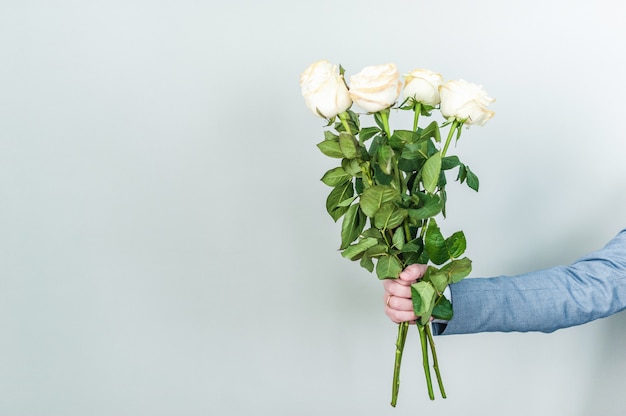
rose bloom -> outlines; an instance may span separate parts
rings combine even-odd
[[[465,120],[465,124],[477,124],[482,126],[496,114],[492,111],[486,109],[487,106],[496,100],[488,96],[486,91],[481,86],[461,80],[447,82],[440,87],[441,105],[440,110],[444,117],[448,118],[454,118],[458,120]]]
[[[437,106],[440,102],[440,97],[439,88],[443,83],[443,77],[439,74],[429,70],[421,69],[417,69],[404,76],[404,87],[402,93],[403,99],[412,98],[416,101],[431,106]]]
[[[312,64],[301,74],[300,83],[303,97],[307,106],[315,115],[329,119],[334,117],[348,109],[352,103],[348,90],[342,77],[338,71],[337,66],[326,60],[321,60]]]
[[[362,69],[361,72],[350,77],[350,94],[354,102],[360,107],[370,113],[374,113],[392,106],[398,98],[402,84],[399,78],[399,74],[395,64],[386,64],[382,65],[369,66]]]

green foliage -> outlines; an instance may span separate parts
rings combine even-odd
[[[400,195],[397,190],[390,186],[379,185],[376,185],[366,188],[361,196],[360,201],[361,208],[368,217],[372,218],[384,203],[394,201],[400,200]]]
[[[381,230],[392,230],[401,225],[407,216],[407,210],[399,207],[394,202],[388,202],[383,204],[374,216],[374,226]]]
[[[429,223],[426,231],[425,242],[425,249],[431,261],[436,264],[440,265],[463,254],[466,248],[466,240],[463,232],[461,231],[455,233],[447,239],[444,238],[434,218],[429,221]]]
[[[343,154],[339,145],[338,138],[331,140],[326,140],[317,144],[317,146],[324,155],[334,158],[343,158]]]
[[[445,155],[451,139],[460,135],[462,123],[449,121],[441,125],[434,121],[414,130],[390,130],[388,124],[389,110],[373,114],[374,125],[361,128],[359,115],[349,110],[338,117],[339,121],[330,120],[334,130],[325,131],[323,141],[316,146],[328,157],[341,160],[339,164],[322,175],[321,182],[332,188],[326,201],[326,209],[335,222],[341,220],[341,255],[352,261],[359,261],[361,266],[371,272],[375,271],[379,279],[396,278],[406,266],[416,263],[430,264],[423,278],[412,286],[413,304],[421,325],[427,324],[431,316],[449,320],[452,315],[452,305],[442,294],[447,285],[458,282],[471,273],[471,261],[463,255],[466,249],[466,240],[463,232],[458,230],[445,238],[434,217],[446,215],[446,195],[447,173],[456,170],[456,180],[477,192],[479,184],[477,176],[455,155]],[[409,103],[399,108],[418,112],[422,116],[429,116],[435,108]],[[444,144],[442,140],[441,128],[448,125],[450,129]]]
[[[342,167],[337,167],[328,171],[327,171],[321,179],[322,182],[329,186],[334,187],[341,185],[348,181],[352,180],[352,175],[348,174]]]
[[[453,260],[440,269],[440,271],[445,274],[447,278],[448,284],[453,283],[457,283],[470,274],[472,269],[471,264],[471,260],[465,257],[457,260]]]
[[[379,258],[376,267],[376,272],[379,279],[397,278],[400,273],[403,269],[403,265],[400,260],[396,257],[392,255],[386,254]]]
[[[437,122],[433,121],[427,127],[422,130],[421,131],[421,135],[420,133],[421,138],[431,139],[431,138],[435,140],[437,143],[441,143],[441,138],[439,124],[438,126]]]
[[[419,197],[418,208],[408,210],[408,214],[412,221],[415,223],[420,220],[424,220],[435,216],[440,213],[443,208],[444,203],[442,198],[438,195],[434,194],[427,194],[419,192],[415,195]]]
[[[363,143],[381,132],[381,129],[377,127],[366,127],[360,130],[359,134],[360,142]]]
[[[451,302],[444,296],[442,295],[438,297],[432,312],[431,316],[437,319],[450,320],[453,318],[453,308]]]
[[[345,158],[349,159],[353,159],[357,157],[359,153],[358,143],[352,135],[345,132],[341,132],[339,136],[339,146],[341,151]]]
[[[353,183],[349,181],[341,185],[335,186],[328,196],[326,202],[326,207],[327,211],[336,222],[349,208],[340,204],[354,195],[354,189],[352,184]]]
[[[477,176],[471,171],[467,165],[460,164],[459,171],[457,179],[461,184],[467,180],[467,185],[472,189],[478,192],[479,184],[479,180]]]
[[[433,193],[435,190],[439,181],[440,172],[441,170],[441,153],[436,153],[427,159],[422,170],[422,174],[423,182],[425,190],[429,193]]]
[[[340,249],[345,249],[354,241],[358,238],[366,223],[366,217],[361,210],[358,204],[354,204],[349,207],[342,222],[341,239],[341,244]]]
[[[423,280],[421,280],[416,283],[411,285],[412,300],[415,313],[420,319],[420,324],[424,325],[428,323],[430,319],[431,313],[435,305],[437,293],[435,289],[431,283]]]
[[[342,253],[342,256],[351,260],[356,260],[368,249],[378,244],[378,239],[369,237],[361,239],[358,243],[349,246],[345,248]]]

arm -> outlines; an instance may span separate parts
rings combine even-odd
[[[621,232],[603,248],[580,259],[569,266],[560,266],[544,270],[511,277],[477,278],[466,279],[450,286],[455,316],[445,325],[434,324],[433,333],[438,334],[456,334],[499,331],[504,332],[517,331],[522,332],[531,331],[552,332],[558,329],[581,324],[616,313],[626,308],[626,229]]]

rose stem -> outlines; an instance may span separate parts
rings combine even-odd
[[[392,385],[392,395],[391,406],[394,407],[396,406],[399,389],[400,380],[399,379],[400,369],[403,351],[407,335],[409,322],[403,322],[398,324],[398,333],[396,343],[396,349],[394,365],[394,369]]]
[[[459,122],[455,119],[452,124],[449,131],[444,147],[441,154],[443,158],[444,157],[446,153],[454,133],[458,126]]]
[[[347,121],[347,119],[349,116],[347,112],[343,112],[339,114],[339,117],[345,129],[349,134],[353,135],[353,134],[349,125]]]
[[[426,325],[426,333],[430,345],[433,358],[433,365],[438,383],[440,392],[443,398],[445,399],[446,395],[442,380],[440,373],[435,345],[431,330],[430,325]]]
[[[387,138],[390,138],[391,136],[389,124],[389,108],[382,110],[378,113],[380,113],[384,129],[385,135],[386,133]]]
[[[422,350],[422,354],[423,366],[425,374],[427,385],[429,398],[434,401],[434,395],[429,365],[428,352],[428,348],[427,337],[425,331],[425,326],[418,322],[417,325],[419,331],[420,339]]]
[[[418,128],[418,122],[421,111],[421,103],[417,102],[414,107],[414,116],[413,131],[416,132]]]

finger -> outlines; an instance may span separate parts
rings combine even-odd
[[[405,282],[409,282],[410,284],[415,283],[418,279],[422,278],[428,266],[421,264],[411,264],[404,269],[400,274],[398,280]]]
[[[385,306],[385,313],[393,322],[398,323],[411,321],[415,321],[417,318],[413,311],[400,311]]]
[[[392,309],[399,311],[414,311],[412,300],[407,298],[390,295],[386,294],[385,298],[385,302],[386,306]]]
[[[383,280],[383,286],[387,294],[400,297],[407,298],[411,298],[411,287],[406,285],[401,284],[396,280]]]

